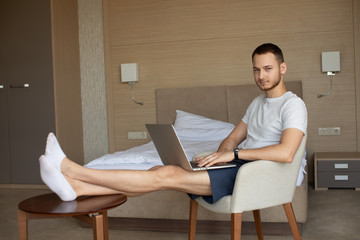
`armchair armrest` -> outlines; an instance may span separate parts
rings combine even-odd
[[[231,212],[241,212],[256,209],[260,209],[291,202],[295,191],[297,174],[295,174],[291,169],[295,163],[281,163],[264,160],[258,160],[244,165],[239,170],[236,180],[232,197]],[[235,204],[240,203],[242,204]]]
[[[248,163],[241,167],[238,172],[231,201],[231,212],[241,212],[256,209],[260,209],[282,204],[291,202],[295,192],[296,186],[296,182],[300,166],[303,156],[307,139],[307,135],[305,134],[292,162],[290,163],[282,163],[264,160],[260,160]]]
[[[235,182],[233,193],[231,196],[226,196],[211,206],[211,210],[219,212],[228,212],[235,213],[270,207],[291,202],[295,193],[297,177],[299,173],[300,165],[302,161],[306,143],[307,135],[305,134],[292,162],[290,163],[282,163],[265,160],[259,160],[248,163],[244,165],[239,169]],[[206,202],[201,199],[196,200],[206,207],[210,207]]]

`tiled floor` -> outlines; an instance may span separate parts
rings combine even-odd
[[[335,189],[327,191],[314,191],[310,186],[309,191],[309,208],[308,219],[303,229],[302,239],[307,240],[356,240],[360,239],[360,191]],[[92,228],[81,228],[76,220],[71,218],[63,218],[61,219],[41,219],[29,221],[29,239],[40,240],[56,239],[73,240],[85,240],[92,239]],[[35,195],[47,193],[47,190],[0,189],[0,239],[9,240],[18,239],[17,230],[17,204],[24,199]],[[152,232],[140,231],[131,231],[109,230],[110,239],[159,240],[168,239],[179,240],[183,240],[187,239],[187,234],[181,233]],[[231,239],[229,235],[209,234],[197,234],[197,240]],[[290,236],[265,236],[264,238],[268,240],[285,240],[294,239]],[[256,240],[256,236],[245,235],[241,237],[244,240]]]

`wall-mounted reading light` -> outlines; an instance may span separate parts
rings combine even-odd
[[[144,102],[139,102],[135,100],[134,93],[134,86],[138,80],[138,64],[136,63],[127,63],[125,64],[121,64],[121,81],[123,82],[127,82],[131,87],[131,92],[132,100],[136,103],[142,105],[144,105]]]
[[[327,96],[331,94],[332,92],[332,84],[333,76],[335,76],[335,72],[339,72],[340,70],[340,52],[338,51],[334,51],[332,52],[323,52],[321,53],[322,65],[322,72],[326,72],[329,77],[330,75],[330,87],[329,91],[325,94],[318,94],[317,97],[319,98]]]

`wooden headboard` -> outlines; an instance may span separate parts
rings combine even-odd
[[[173,123],[176,116],[176,110],[181,110],[214,119],[230,122],[234,124],[238,123],[244,115],[247,108],[253,99],[261,93],[261,92],[255,84],[247,84],[245,85],[214,86],[183,88],[165,88],[156,90],[157,122],[160,123]],[[296,94],[297,96],[302,97],[302,81],[294,81],[292,82],[286,82],[286,89]]]

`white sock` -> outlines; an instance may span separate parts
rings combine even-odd
[[[56,169],[54,165],[46,158],[47,157],[43,155],[39,158],[40,166],[40,171],[41,177],[44,183],[54,192],[64,201],[70,201],[75,200],[77,196],[75,192],[69,183],[60,171]]]
[[[49,133],[47,140],[45,151],[45,155],[48,160],[60,171],[61,171],[61,163],[62,161],[66,156],[62,150],[59,143],[58,142],[56,137],[53,133]]]

